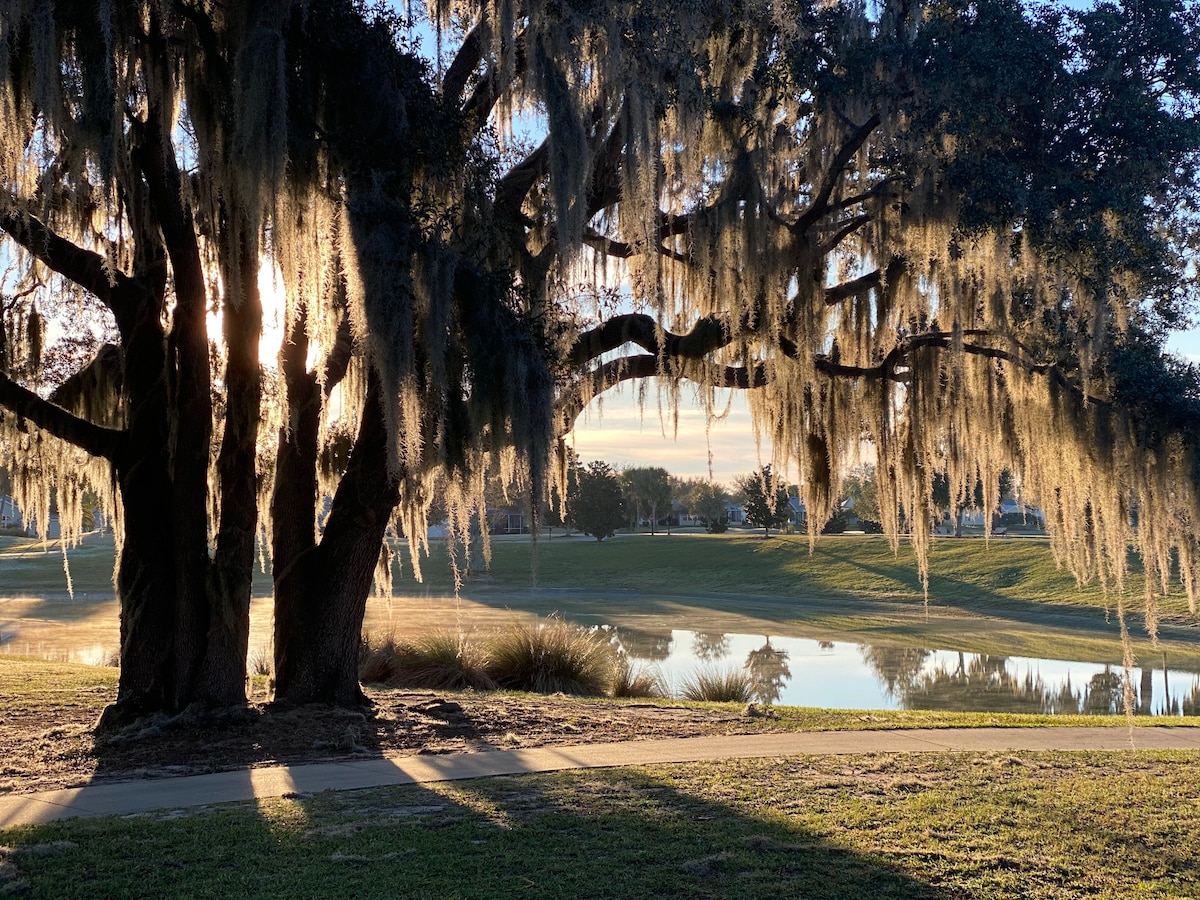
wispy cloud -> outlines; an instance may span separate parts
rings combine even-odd
[[[712,478],[729,485],[736,475],[751,472],[770,459],[771,448],[769,442],[758,448],[754,438],[749,410],[740,395],[734,393],[727,415],[709,425],[700,404],[683,396],[677,414],[651,389],[642,404],[630,393],[613,393],[592,403],[568,439],[582,460],[602,459],[617,467],[649,465],[661,466],[679,477],[708,476],[711,463]]]

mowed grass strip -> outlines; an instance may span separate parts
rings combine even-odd
[[[904,541],[895,555],[884,537],[861,535],[822,535],[811,552],[805,535],[775,535],[766,540],[754,533],[715,535],[690,533],[621,535],[601,543],[588,539],[495,540],[486,581],[467,579],[467,590],[481,586],[517,592],[529,588],[603,589],[669,595],[716,593],[925,603],[926,598],[912,550]],[[1038,603],[1116,609],[1117,597],[1094,584],[1079,586],[1068,572],[1056,565],[1045,537],[993,538],[935,539],[930,559],[929,602],[984,611],[989,605]],[[63,593],[67,588],[58,543],[6,538],[0,541],[0,589],[9,596]],[[112,592],[113,536],[88,534],[81,546],[67,551],[75,592]],[[422,561],[424,581],[416,582],[407,549],[402,549],[394,590],[397,595],[453,591],[454,579],[445,541],[432,543],[431,557]],[[1177,585],[1158,603],[1166,618],[1193,620],[1182,588]],[[1128,609],[1140,610],[1145,585],[1136,558],[1130,557],[1131,575],[1123,591]],[[270,594],[270,578],[255,567],[255,595]]]
[[[631,897],[635,896],[948,898],[1035,897],[1043,898],[1200,896],[1200,882],[1190,843],[1200,825],[1199,753],[1112,752],[808,757],[566,773],[370,790],[119,819],[85,820],[6,831],[0,889],[42,897],[171,897],[180,896]]]

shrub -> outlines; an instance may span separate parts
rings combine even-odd
[[[661,674],[656,670],[632,663],[623,651],[617,654],[610,694],[614,697],[623,698],[654,698],[663,697],[667,694]]]
[[[499,632],[490,642],[487,655],[487,671],[498,687],[509,689],[546,693],[558,692],[584,695],[601,695],[612,685],[616,653],[610,642],[601,634],[552,618],[545,623],[515,624]]]
[[[830,518],[823,527],[821,531],[822,534],[841,534],[845,532],[847,528],[847,523],[845,518],[839,513]]]
[[[709,533],[718,534],[725,533],[728,529],[728,521],[726,517],[722,516],[709,522],[707,529]]]
[[[751,699],[753,691],[753,680],[750,673],[743,668],[726,667],[722,668],[711,667],[698,670],[682,684],[681,695],[684,699],[696,701],[719,702],[747,702]]]

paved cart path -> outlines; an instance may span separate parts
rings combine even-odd
[[[204,775],[95,784],[77,788],[0,797],[0,828],[76,817],[137,814],[158,810],[174,810],[220,803],[392,785],[578,769],[817,754],[834,754],[1075,750],[1115,750],[1200,749],[1200,727],[1047,727],[1037,728],[919,729],[762,734],[689,738],[351,760],[315,764],[263,767]]]

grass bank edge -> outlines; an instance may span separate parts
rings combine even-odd
[[[1128,728],[1131,724],[1140,727],[1200,727],[1200,716],[1182,717],[1151,716],[1045,715],[980,712],[968,713],[931,710],[841,710],[778,705],[749,707],[738,703],[711,703],[663,698],[555,697],[554,701],[590,705],[617,704],[622,706],[709,710],[726,715],[744,716],[761,731],[833,731],[930,728],[1029,727],[1101,727]],[[93,704],[96,714],[115,698],[117,670],[74,663],[0,656],[0,712],[17,705],[71,698]],[[507,698],[535,701],[544,695],[500,690],[489,692],[393,689],[367,685],[367,695],[381,697],[389,693],[490,697],[501,703]]]

